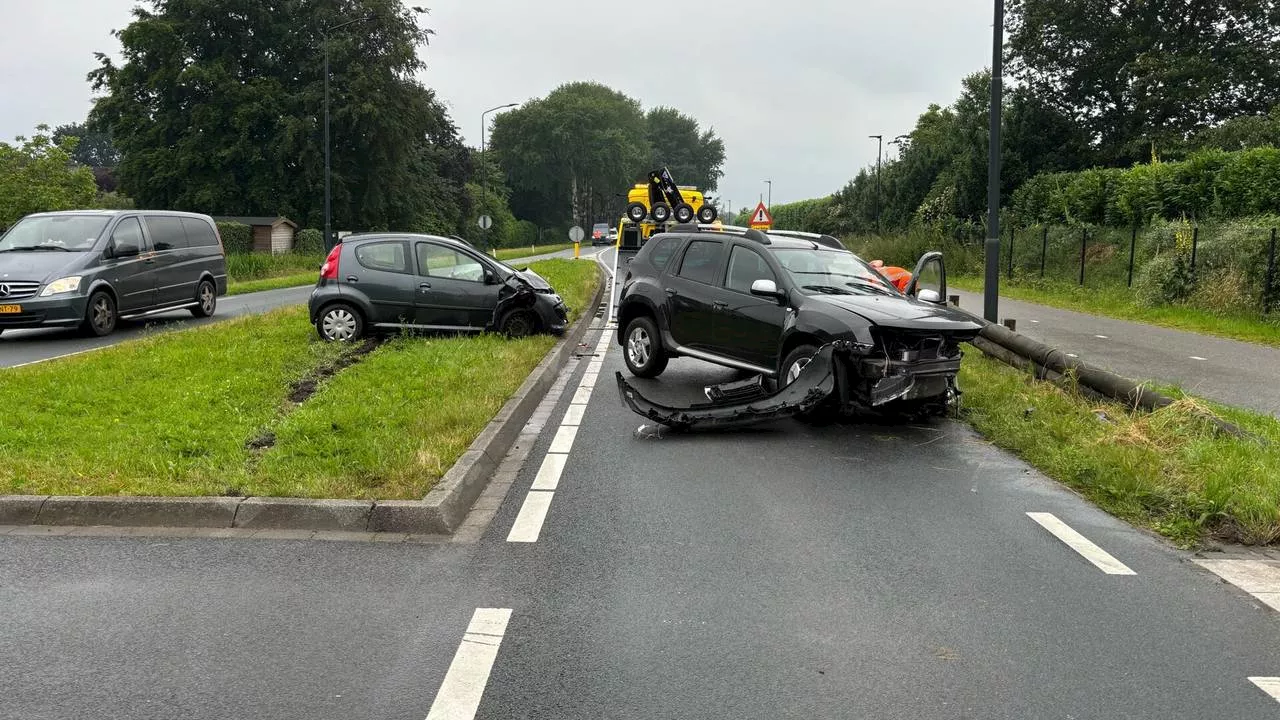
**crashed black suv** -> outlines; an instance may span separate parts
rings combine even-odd
[[[807,382],[829,382],[829,392],[845,407],[879,408],[891,404],[946,407],[954,396],[961,357],[960,343],[974,338],[982,327],[973,318],[945,304],[945,271],[941,253],[928,253],[920,261],[905,292],[899,291],[888,278],[829,236],[689,225],[653,237],[627,265],[618,312],[618,335],[627,367],[633,375],[650,379],[662,373],[671,357],[686,356],[758,374],[763,389],[777,393],[799,379],[806,366],[823,352],[823,364],[833,366],[830,372],[814,370]],[[732,394],[708,387],[708,397],[732,402]]]
[[[309,301],[310,318],[321,338],[332,341],[351,341],[378,330],[416,330],[458,332],[498,331],[512,337],[542,332],[562,335],[568,324],[567,309],[562,299],[544,279],[530,270],[519,270],[490,257],[459,240],[429,235],[381,233],[348,236],[332,249],[321,268],[320,276]]]

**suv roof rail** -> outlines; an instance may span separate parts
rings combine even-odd
[[[771,230],[769,233],[785,237],[793,237],[810,240],[831,248],[845,250],[845,246],[841,243],[839,239],[829,235],[787,230],[777,231]]]
[[[756,229],[747,229],[743,234],[745,238],[759,243],[763,245],[770,245],[771,241],[766,233]]]

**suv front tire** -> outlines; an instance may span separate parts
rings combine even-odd
[[[658,330],[653,320],[647,316],[639,316],[630,321],[624,333],[624,359],[629,371],[636,377],[653,378],[661,374],[668,364],[669,356],[663,348]]]

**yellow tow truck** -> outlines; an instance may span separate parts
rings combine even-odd
[[[617,247],[620,252],[637,252],[652,235],[675,224],[711,224],[717,222],[718,214],[716,207],[706,203],[704,195],[695,186],[677,186],[666,167],[649,173],[649,183],[637,183],[628,193],[628,204],[623,216],[619,221],[617,233]]]

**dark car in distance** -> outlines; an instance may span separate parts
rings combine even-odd
[[[893,403],[946,405],[954,395],[961,354],[959,343],[973,338],[982,327],[972,317],[945,305],[945,269],[940,253],[929,253],[921,259],[905,294],[863,259],[844,249],[837,239],[825,236],[691,225],[653,236],[628,263],[619,304],[617,341],[623,347],[625,364],[633,375],[650,379],[662,373],[671,357],[685,356],[758,374],[779,388],[790,384],[824,344],[839,342],[852,351],[846,363],[843,399],[856,407],[877,408]]]
[[[309,302],[310,318],[321,338],[331,341],[352,341],[376,331],[416,330],[471,333],[493,331],[516,337],[542,332],[562,335],[568,324],[567,309],[562,299],[544,279],[530,270],[518,270],[480,252],[468,244],[456,239],[422,234],[374,233],[345,236],[328,254]]]
[[[208,215],[171,211],[114,211],[90,210],[40,213],[24,216],[0,238],[0,330],[43,327],[78,327],[89,335],[106,336],[115,330],[119,321],[186,309],[199,318],[214,315],[218,296],[227,294],[226,255],[214,221]]]

